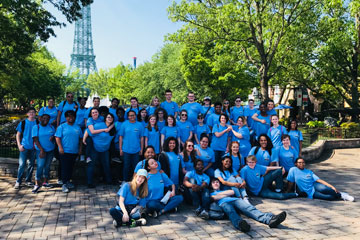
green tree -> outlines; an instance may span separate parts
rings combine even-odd
[[[235,68],[244,69],[243,64],[250,65],[257,69],[256,77],[259,79],[263,98],[268,98],[268,89],[269,81],[281,71],[287,68],[286,61],[288,50],[297,47],[296,42],[287,36],[301,36],[310,31],[320,14],[318,10],[318,6],[321,1],[311,0],[284,0],[268,1],[248,0],[244,1],[228,0],[220,0],[216,1],[210,0],[186,1],[184,0],[179,3],[173,2],[173,4],[169,9],[170,18],[174,21],[185,23],[181,29],[176,33],[171,35],[169,39],[178,42],[184,42],[187,46],[212,44],[226,47],[233,56],[232,57]],[[238,62],[243,66],[236,66]]]

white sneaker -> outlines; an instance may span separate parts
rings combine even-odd
[[[20,188],[20,183],[18,182],[16,182],[14,186],[14,190],[15,188],[16,190]]]
[[[136,225],[139,226],[145,226],[147,222],[145,218],[141,218],[137,220],[136,221]]]
[[[63,181],[62,180],[58,180],[57,182],[59,185],[63,185]]]
[[[62,192],[64,193],[68,193],[69,191],[68,186],[67,188],[66,184],[63,184],[62,187]]]
[[[92,161],[90,157],[87,157],[86,159],[86,163],[88,163]]]
[[[281,191],[281,189],[275,189],[275,192],[280,193]]]
[[[115,228],[118,227],[118,224],[116,220],[113,220],[113,225]]]
[[[341,197],[344,201],[348,201],[353,202],[355,200],[354,197],[345,192],[340,192],[341,196]]]
[[[245,201],[246,203],[251,205],[250,201],[249,203],[249,198],[248,197],[244,197],[243,199],[244,203]]]

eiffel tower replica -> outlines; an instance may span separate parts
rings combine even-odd
[[[81,13],[82,17],[78,19],[75,23],[75,30],[73,46],[73,50],[71,56],[70,68],[70,72],[79,71],[79,77],[83,79],[84,82],[82,87],[82,91],[77,93],[78,96],[82,96],[86,97],[90,95],[90,90],[85,87],[85,82],[89,74],[97,71],[94,52],[93,47],[92,33],[91,20],[91,9],[89,4],[81,9]]]

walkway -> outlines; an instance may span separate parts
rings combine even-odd
[[[181,208],[179,213],[161,216],[157,219],[150,219],[147,226],[132,228],[122,228],[116,229],[111,225],[112,221],[107,210],[114,205],[116,188],[112,186],[99,186],[95,189],[91,189],[81,186],[67,195],[62,193],[60,188],[44,190],[35,195],[31,193],[31,189],[24,187],[19,191],[13,190],[14,178],[0,178],[0,239],[99,239],[240,239],[258,238],[283,239],[360,239],[360,153],[360,149],[343,149],[334,151],[334,154],[325,156],[328,160],[307,166],[315,171],[317,175],[333,184],[342,191],[346,191],[355,197],[359,202],[345,202],[341,201],[331,202],[318,200],[298,199],[279,201],[255,198],[250,201],[261,210],[277,213],[283,210],[287,210],[288,218],[278,229],[271,229],[264,225],[249,219],[252,229],[249,233],[245,234],[234,229],[228,220],[215,221],[211,220],[207,221],[194,217],[192,210]]]

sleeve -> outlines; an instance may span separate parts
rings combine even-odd
[[[163,135],[166,135],[166,126],[164,126],[161,131],[162,136]]]
[[[256,147],[252,147],[248,155],[254,155]]]
[[[181,137],[180,136],[180,128],[178,127],[176,127],[177,131],[177,138]]]
[[[134,173],[138,173],[136,172],[141,168],[142,162],[141,160],[140,162],[138,162],[135,168]]]
[[[214,163],[215,161],[215,154],[213,150],[212,149],[208,147],[208,149],[210,149],[211,153],[208,154],[211,154],[211,161],[210,162]]]
[[[303,136],[301,131],[299,130],[298,129],[299,133],[299,141],[303,141]]]
[[[46,107],[41,108],[38,114],[38,116],[42,116],[44,113],[44,109]]]
[[[280,126],[282,127],[282,136],[284,134],[288,134],[288,132],[284,126]]]
[[[78,126],[79,130],[79,138],[83,138],[84,134],[81,128],[79,127]]]
[[[244,139],[246,140],[250,140],[250,132],[248,128],[249,127],[244,127],[247,128],[243,131],[243,135],[242,133]]]
[[[219,132],[218,124],[217,124],[214,126],[213,127],[212,133]]]
[[[175,112],[179,112],[179,108],[177,103],[175,102],[174,101]]]
[[[62,136],[62,130],[63,126],[61,124],[57,129],[55,135],[55,137],[57,137],[61,138]]]
[[[268,130],[267,135],[273,142],[271,135],[271,133],[272,127],[271,126]]]
[[[118,192],[118,196],[121,196],[125,198],[130,189],[129,184],[127,183],[125,183],[120,189]]]
[[[242,168],[240,171],[240,175],[242,179],[246,180],[246,167]]]
[[[267,167],[265,166],[259,165],[260,167],[260,171],[261,175],[264,175],[266,173]]]
[[[147,128],[144,128],[144,132],[143,136],[146,137],[147,137],[150,135],[148,134],[149,132]]]
[[[188,177],[189,179],[192,178],[192,171],[188,171],[185,175],[185,177]]]
[[[124,136],[125,130],[125,125],[127,124],[122,124],[121,126],[119,135],[122,136]]]
[[[57,110],[60,112],[64,111],[63,110],[63,104],[64,106],[63,102],[59,102],[61,103],[59,104]]]
[[[209,116],[207,120],[207,125],[213,127],[213,118],[212,114],[209,114]]]
[[[34,125],[32,129],[32,139],[34,137],[38,137],[38,133],[37,128],[39,126],[35,125]]]
[[[166,187],[170,186],[174,184],[165,173],[161,173],[161,175],[162,175],[165,187]]]
[[[190,123],[189,122],[190,132],[191,130],[194,134],[194,130],[195,130],[192,124]]]
[[[210,129],[208,125],[206,123],[206,134],[209,134],[210,133]]]
[[[295,157],[296,155],[295,159],[299,156],[299,154],[297,150],[292,146],[291,147],[292,151],[294,155]],[[295,161],[296,160],[294,160],[294,161]]]
[[[278,148],[273,148],[272,151],[271,158],[271,162],[279,162],[279,157],[280,147],[276,147]]]
[[[179,154],[180,158],[181,167],[184,168],[185,166],[184,158],[180,155]]]
[[[139,124],[140,132],[140,137],[143,137],[144,135],[144,131],[145,129],[141,123]]]
[[[204,181],[209,185],[210,185],[210,177],[204,173],[203,172],[204,177]]]
[[[232,118],[234,117],[233,114],[234,116],[233,111],[233,107],[231,107],[230,110],[230,119],[234,121],[236,121]]]
[[[315,174],[311,171],[314,182],[315,181],[319,180],[320,178]]]
[[[94,123],[92,118],[85,118],[83,119],[87,119],[86,124],[88,126],[95,124]]]
[[[16,131],[22,133],[22,127],[21,129],[22,122],[22,120],[18,125],[16,129]]]
[[[290,169],[288,173],[287,180],[287,181],[291,182],[295,182],[295,177],[294,168],[295,168],[297,167],[293,167],[291,168]]]
[[[221,174],[220,170],[218,169],[216,169],[214,173],[214,177],[217,178],[222,177]]]

